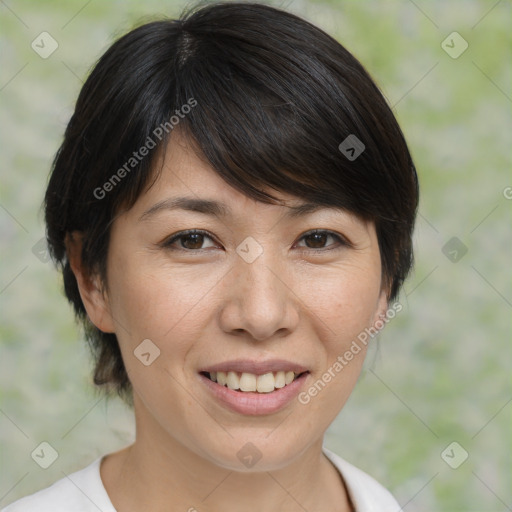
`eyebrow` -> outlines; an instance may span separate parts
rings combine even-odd
[[[220,218],[224,218],[232,214],[230,207],[223,203],[214,200],[193,198],[194,197],[175,197],[160,201],[153,205],[140,216],[139,221],[145,221],[149,219],[159,212],[180,209],[204,214]],[[288,210],[284,217],[295,218],[309,214],[321,209],[328,208],[327,206],[316,203],[300,203],[302,204],[291,206],[285,206]]]

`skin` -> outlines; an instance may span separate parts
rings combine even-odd
[[[248,198],[224,182],[205,162],[199,159],[176,130],[171,139],[158,182],[140,196],[133,207],[117,216],[112,225],[107,267],[107,283],[83,270],[80,260],[80,232],[68,238],[68,253],[89,318],[99,329],[116,334],[133,388],[137,438],[133,445],[103,458],[100,475],[114,506],[120,512],[140,510],[213,511],[352,511],[341,476],[321,451],[324,433],[346,402],[357,381],[365,356],[365,347],[305,406],[296,399],[274,414],[249,416],[231,412],[214,399],[197,373],[208,365],[239,358],[258,360],[280,358],[304,364],[310,372],[302,390],[312,385],[350,346],[360,332],[374,325],[387,308],[386,292],[381,285],[381,261],[374,225],[341,210],[328,208],[297,218],[284,218],[289,206],[301,203],[301,198],[273,192],[283,203],[268,205]],[[142,220],[143,213],[161,200],[180,195],[214,199],[229,205],[233,213],[225,219],[183,210],[162,210]],[[160,356],[146,367],[132,354],[143,339],[150,339],[160,350]],[[250,264],[237,254],[236,247],[250,235],[263,247],[263,253]],[[251,469],[244,466],[236,454],[247,442],[253,443],[263,456]],[[198,240],[185,237],[174,242],[175,251],[161,244],[172,235],[187,229],[203,229],[212,236]],[[304,234],[313,229],[330,230],[350,240],[349,246],[328,235],[320,242]]]

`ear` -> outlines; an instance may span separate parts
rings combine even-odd
[[[107,294],[103,288],[100,275],[92,274],[83,266],[82,259],[83,233],[76,231],[67,234],[65,242],[67,255],[69,263],[77,281],[80,295],[90,321],[99,329],[104,332],[115,332],[113,318],[110,311],[110,306]]]
[[[377,303],[377,305],[374,316],[373,321],[373,325],[377,330],[381,330],[385,324],[386,314],[388,310],[389,305],[387,295],[387,290],[383,288],[380,293]]]

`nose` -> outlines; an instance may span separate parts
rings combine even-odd
[[[237,256],[234,269],[225,278],[229,280],[224,284],[220,325],[223,331],[230,334],[243,335],[261,341],[274,337],[286,336],[295,330],[299,322],[300,301],[294,291],[291,274],[283,269],[283,263],[278,264],[266,251],[250,264]]]

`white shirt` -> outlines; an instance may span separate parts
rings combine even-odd
[[[49,487],[16,501],[0,511],[3,512],[116,512],[104,487],[100,474],[100,467],[102,456],[83,469],[73,473],[59,480]],[[342,475],[355,508],[356,512],[398,512],[402,509],[391,494],[373,478],[324,447],[323,452],[335,466]]]

